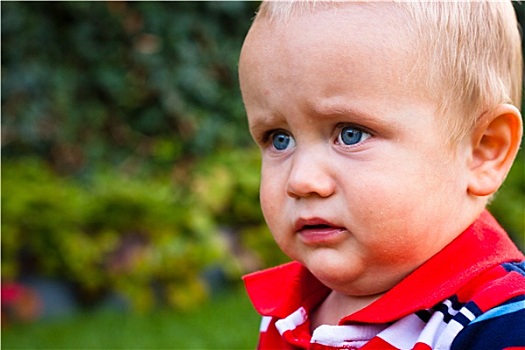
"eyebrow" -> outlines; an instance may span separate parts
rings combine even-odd
[[[283,115],[279,114],[269,113],[258,113],[258,115],[251,118],[249,118],[248,127],[249,125],[249,130],[252,135],[256,140],[262,136],[260,135],[270,130],[276,129],[283,125],[283,128],[286,124],[286,119]]]
[[[367,110],[357,107],[353,104],[339,101],[334,101],[334,102],[311,104],[310,107],[313,112],[312,113],[316,116],[320,116],[327,119],[344,117],[352,122],[360,124],[365,124],[374,129],[381,129],[387,125],[393,124],[383,116]]]

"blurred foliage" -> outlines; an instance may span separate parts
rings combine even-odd
[[[14,280],[25,274],[52,276],[71,281],[83,302],[93,303],[114,290],[125,296],[137,310],[147,310],[160,301],[180,310],[201,303],[209,288],[202,276],[203,270],[218,265],[233,281],[246,272],[280,263],[288,260],[277,247],[264,223],[258,200],[260,161],[258,150],[251,145],[237,81],[237,61],[240,48],[258,3],[247,2],[2,2],[2,72],[2,280]],[[492,211],[523,250],[525,246],[525,159],[522,151],[505,184],[491,206]]]
[[[100,162],[121,166],[167,166],[183,156],[208,154],[217,147],[245,145],[249,143],[245,117],[238,87],[237,62],[240,48],[257,6],[256,2],[8,2],[2,3],[2,97],[3,158],[10,158],[35,153],[49,161],[58,170],[68,173],[89,172]]]
[[[137,310],[145,310],[154,305],[156,299],[154,286],[160,286],[161,300],[177,308],[188,307],[202,300],[206,294],[206,288],[200,278],[200,273],[204,267],[225,257],[226,245],[215,232],[210,218],[196,212],[197,208],[188,204],[182,192],[171,186],[169,179],[151,179],[128,177],[114,172],[99,175],[87,186],[79,186],[71,181],[52,174],[41,162],[25,160],[20,162],[5,162],[1,186],[8,191],[2,193],[3,218],[2,223],[2,278],[13,279],[22,274],[35,274],[59,277],[74,283],[85,302],[96,300],[112,289],[128,297]]]

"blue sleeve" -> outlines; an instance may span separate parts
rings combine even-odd
[[[525,347],[525,296],[518,296],[486,312],[475,319],[464,329],[460,332],[451,345],[451,350],[467,350],[471,349],[490,350],[500,350],[511,347]]]

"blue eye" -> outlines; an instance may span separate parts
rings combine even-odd
[[[295,145],[295,141],[294,140],[291,136],[284,132],[276,132],[271,135],[272,144],[275,149],[281,151]]]
[[[359,129],[351,126],[345,126],[347,127],[343,127],[338,137],[338,141],[343,144],[346,145],[354,145],[365,140],[369,137],[370,137],[370,134]]]

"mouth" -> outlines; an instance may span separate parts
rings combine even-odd
[[[295,226],[295,230],[296,232],[300,232],[305,230],[320,229],[318,230],[338,228],[336,227],[339,227],[325,220],[318,218],[314,218],[310,219],[301,219],[297,220],[294,226]]]
[[[311,219],[298,219],[295,225],[295,232],[300,236],[304,243],[309,244],[325,244],[334,243],[340,239],[340,237],[343,233],[349,231],[344,227],[338,226],[325,220],[317,218]]]

